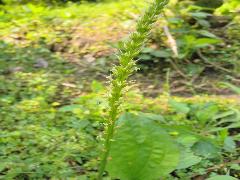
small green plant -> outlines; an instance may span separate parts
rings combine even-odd
[[[135,65],[136,63],[134,59],[140,52],[141,49],[148,36],[151,29],[153,23],[156,22],[158,16],[162,10],[164,6],[168,3],[168,0],[156,0],[149,8],[143,16],[139,21],[137,25],[136,30],[130,37],[128,41],[120,43],[120,49],[118,57],[119,57],[119,65],[115,67],[112,72],[111,83],[110,89],[111,89],[109,100],[108,99],[109,105],[109,111],[108,118],[104,148],[102,160],[100,166],[98,179],[101,180],[105,169],[110,150],[111,146],[111,142],[113,137],[115,124],[119,114],[121,104],[125,89],[127,85],[127,80],[130,75],[137,69]]]

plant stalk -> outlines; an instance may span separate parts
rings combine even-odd
[[[108,99],[109,108],[108,119],[106,130],[104,147],[99,169],[98,180],[102,180],[110,152],[112,140],[113,138],[116,121],[120,112],[122,102],[122,98],[124,94],[124,91],[127,86],[127,82],[128,78],[131,74],[137,70],[136,65],[136,61],[133,59],[136,58],[140,52],[149,34],[153,24],[157,21],[158,17],[162,10],[169,0],[154,0],[148,9],[140,19],[137,24],[135,32],[131,34],[128,40],[124,42],[120,42],[119,47],[118,60],[119,58],[119,65],[113,68],[111,77],[110,90],[110,95]]]

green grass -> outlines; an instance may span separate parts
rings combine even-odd
[[[64,178],[77,178],[94,179],[96,176],[99,158],[99,135],[103,127],[102,123],[106,114],[106,98],[103,96],[106,92],[104,87],[96,81],[92,83],[91,92],[73,96],[71,88],[61,86],[61,79],[57,79],[50,74],[46,75],[39,73],[34,74],[26,73],[16,73],[14,77],[6,84],[0,84],[0,91],[4,94],[0,96],[0,114],[1,118],[0,149],[0,178],[5,179],[11,179],[15,178],[20,179],[28,178],[33,179],[42,179],[50,177],[55,179]],[[217,144],[220,148],[221,152],[230,156],[213,159],[203,158],[200,164],[191,167],[191,171],[187,173],[183,170],[178,172],[181,177],[188,178],[198,172],[199,167],[204,168],[211,167],[213,163],[220,163],[225,160],[234,160],[236,156],[236,152],[230,154],[226,152],[223,147],[223,139],[231,135],[226,130],[222,130],[218,135],[214,133],[207,135],[209,130],[207,127],[201,125],[197,119],[194,112],[210,114],[209,119],[217,115],[224,120],[230,119],[235,120],[235,114],[239,113],[239,103],[235,100],[216,97],[195,97],[187,99],[183,98],[172,97],[173,102],[169,103],[169,96],[162,96],[156,99],[146,98],[136,91],[130,91],[125,99],[125,108],[132,112],[142,111],[146,113],[148,117],[162,119],[162,115],[170,126],[175,125],[188,126],[191,132],[194,128],[194,133],[198,132]],[[217,112],[205,111],[204,108],[207,103],[212,107],[217,108]],[[179,106],[187,107],[191,112],[183,112]],[[170,133],[177,135],[178,130],[171,131]],[[7,90],[3,93],[3,87]],[[237,141],[240,137],[235,137]]]
[[[92,80],[99,77],[99,71],[82,72],[83,68],[91,69],[91,63],[83,67],[81,63],[85,61],[82,55],[90,53],[94,54],[109,48],[109,41],[116,41],[128,33],[135,21],[133,14],[138,15],[147,3],[143,1],[136,1],[126,0],[122,1],[112,1],[103,3],[69,4],[65,6],[22,5],[0,6],[0,127],[0,179],[54,179],[67,178],[88,180],[96,177],[99,160],[99,147],[101,139],[99,135],[103,130],[103,124],[106,113],[107,101],[105,96],[106,90],[101,83]],[[134,113],[142,111],[148,116],[157,119],[165,118],[170,126],[176,124],[190,127],[190,131],[196,131],[212,143],[217,146],[220,153],[220,158],[213,158],[202,157],[201,162],[185,169],[175,171],[181,179],[187,179],[196,174],[206,174],[205,170],[216,165],[237,160],[239,153],[239,147],[234,148],[234,141],[239,143],[239,100],[215,96],[195,96],[190,98],[170,97],[169,95],[152,98],[145,97],[137,90],[128,93],[125,99],[124,109]],[[228,30],[230,47],[223,46],[220,50],[212,51],[213,55],[208,57],[208,48],[204,49],[203,53],[214,62],[228,61],[233,64],[233,58],[238,64],[238,41],[239,29],[237,23]],[[239,163],[233,163],[210,173],[212,177],[216,174],[224,175],[228,173],[239,178]],[[213,120],[216,119],[226,121],[236,121],[235,128],[220,129],[220,131],[209,132],[230,125],[227,123],[217,127]],[[162,63],[165,59],[154,56],[160,52],[152,47],[151,54],[145,54]],[[102,59],[104,65],[97,67],[108,74],[108,67],[104,64],[106,59]],[[38,66],[40,59],[47,63],[47,67]],[[163,47],[161,36],[155,36],[160,43],[159,49]],[[168,133],[178,138],[178,132],[172,130]],[[82,37],[87,38],[84,43],[79,42]],[[203,62],[195,65],[205,67]],[[200,120],[207,124],[207,126],[200,124]],[[190,152],[193,162],[195,156]],[[176,80],[170,77],[170,83]],[[209,118],[206,122],[203,114]],[[179,31],[185,29],[180,25]],[[138,82],[143,81],[142,75]],[[89,42],[93,36],[94,41]],[[174,179],[170,175],[169,180]],[[169,25],[174,28],[175,24]],[[236,43],[231,42],[232,38]],[[72,58],[76,53],[77,57]],[[196,34],[193,26],[194,31],[193,36]],[[181,62],[185,62],[184,58]]]

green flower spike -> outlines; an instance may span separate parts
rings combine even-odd
[[[137,69],[136,65],[136,61],[134,59],[140,52],[149,34],[153,24],[157,21],[159,15],[164,7],[168,2],[168,0],[155,0],[148,9],[138,22],[136,28],[136,32],[132,33],[127,41],[120,43],[119,51],[118,56],[119,61],[119,65],[113,68],[112,72],[110,88],[110,95],[108,100],[109,104],[109,111],[107,125],[106,130],[104,147],[103,154],[100,165],[99,172],[98,180],[101,180],[105,169],[111,146],[111,141],[113,137],[115,124],[116,121],[120,112],[120,107],[122,103],[122,98],[124,94],[124,91],[127,86],[127,81],[129,76]]]

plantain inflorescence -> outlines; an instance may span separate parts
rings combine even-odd
[[[109,111],[108,115],[105,140],[103,154],[99,170],[99,174],[98,179],[101,180],[104,172],[108,157],[111,146],[111,139],[113,138],[115,122],[120,112],[120,106],[122,102],[121,100],[124,94],[124,91],[127,86],[127,82],[128,78],[133,72],[137,70],[136,63],[134,59],[140,52],[152,28],[152,25],[157,21],[158,17],[162,10],[169,0],[155,0],[150,6],[143,16],[139,20],[136,27],[136,31],[131,34],[128,40],[120,43],[119,46],[118,58],[119,60],[119,65],[113,68],[111,77],[110,90],[110,95],[108,100],[109,106]]]

